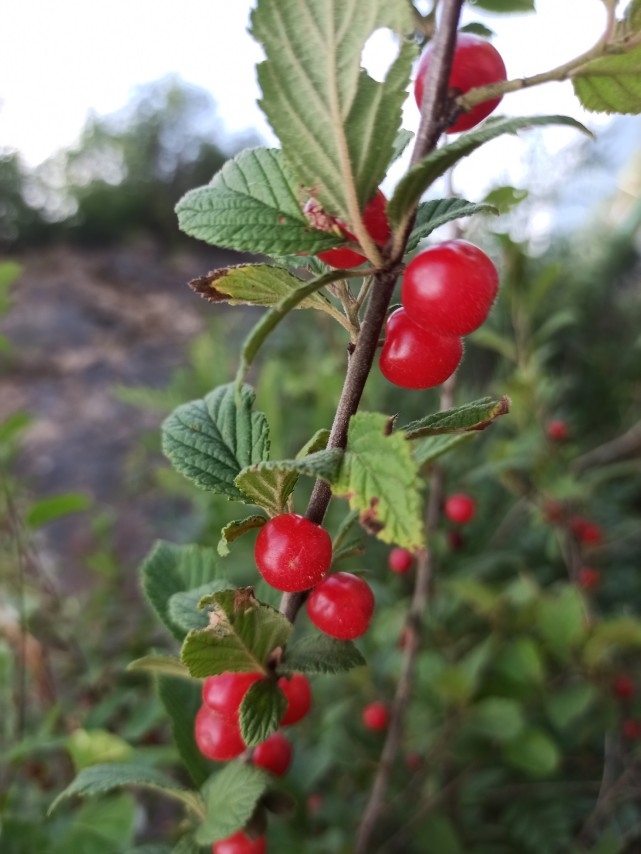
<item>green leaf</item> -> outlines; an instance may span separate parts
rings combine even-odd
[[[248,501],[233,482],[242,468],[268,458],[269,450],[269,430],[264,413],[252,411],[255,394],[250,386],[244,385],[240,388],[233,383],[217,387],[202,400],[192,401],[177,408],[165,421],[162,427],[163,450],[176,470],[202,489],[220,493],[232,499]]]
[[[296,485],[300,473],[315,478],[321,478],[329,482],[336,478],[343,454],[339,449],[319,451],[301,459],[280,461],[267,461],[244,469],[236,479],[236,485],[255,503],[274,515],[286,512],[286,502]]]
[[[527,775],[534,778],[542,778],[550,775],[558,768],[560,761],[560,756],[558,748],[548,735],[539,729],[532,727],[528,727],[520,732],[517,736],[504,747],[503,755],[507,763],[522,771]]]
[[[406,438],[411,440],[429,436],[483,430],[499,417],[509,412],[510,402],[509,398],[505,396],[498,401],[488,397],[454,408],[429,415],[419,420],[414,421],[400,428],[406,434]]]
[[[194,736],[194,720],[202,702],[202,685],[190,679],[176,678],[169,676],[159,676],[157,680],[158,696],[171,722],[172,732],[178,752],[196,786],[200,786],[210,777],[212,765],[202,754],[196,744]]]
[[[581,682],[560,688],[556,688],[551,696],[546,700],[545,709],[549,719],[558,730],[562,731],[574,725],[579,719],[587,714],[597,700],[597,693],[593,685],[588,682]]]
[[[306,636],[287,647],[282,660],[282,666],[289,671],[311,673],[309,674],[335,673],[352,669],[367,664],[360,652],[351,641],[343,641],[335,639],[323,634],[315,634]]]
[[[252,684],[244,697],[239,710],[239,718],[241,733],[243,740],[248,747],[257,745],[264,741],[278,728],[287,708],[288,702],[282,689],[273,681],[266,679]]]
[[[188,671],[179,659],[173,656],[159,655],[152,654],[137,659],[129,663],[127,667],[127,671],[134,672],[140,672],[142,671],[177,677],[189,678]]]
[[[641,45],[625,53],[601,57],[580,68],[573,74],[572,81],[575,93],[584,108],[593,112],[632,114],[641,114]]]
[[[47,854],[67,854],[67,852],[91,852],[91,854],[113,854],[127,849],[133,842],[136,826],[137,805],[133,797],[126,792],[106,798],[101,798],[100,802],[87,802],[74,812],[72,821],[67,825],[61,835],[51,834],[50,840],[51,844],[46,846]],[[41,850],[29,847],[28,851]],[[9,845],[10,850],[16,850]]]
[[[471,709],[467,721],[467,725],[473,732],[493,741],[503,742],[512,740],[521,732],[525,723],[521,704],[515,700],[503,697],[487,697],[478,701]]]
[[[230,522],[221,530],[221,536],[217,548],[218,553],[221,557],[225,557],[230,553],[229,544],[233,542],[241,536],[249,531],[261,528],[267,521],[266,517],[259,515],[253,515],[243,519]]]
[[[588,667],[593,668],[604,663],[611,657],[622,651],[641,648],[641,622],[630,616],[622,616],[615,618],[602,620],[595,625],[583,651],[584,660]]]
[[[462,443],[474,439],[475,433],[462,433],[457,434],[429,436],[422,440],[420,440],[414,445],[412,453],[414,460],[420,467],[438,458]]]
[[[73,761],[75,770],[79,771],[86,767],[111,762],[122,762],[130,759],[133,752],[133,748],[125,740],[114,734],[102,729],[89,730],[83,729],[76,729],[67,737],[66,747]]]
[[[232,305],[247,304],[271,307],[295,291],[303,284],[302,280],[283,269],[265,264],[253,264],[219,268],[190,282],[191,288],[211,302],[227,302]],[[320,310],[333,309],[330,301],[320,293],[315,293],[299,302],[294,308],[301,309],[314,308]]]
[[[124,786],[135,786],[155,790],[183,803],[198,815],[202,815],[202,806],[199,796],[183,787],[161,772],[142,764],[124,763],[94,765],[82,770],[71,783],[58,795],[49,808],[48,812],[49,816],[64,799],[74,796],[84,797],[102,794]]]
[[[484,200],[487,203],[494,206],[500,214],[505,214],[511,210],[527,198],[529,194],[528,189],[520,189],[508,185],[497,187],[487,194]]]
[[[240,762],[231,762],[210,780],[203,789],[203,796],[205,801],[207,817],[203,824],[197,829],[196,840],[202,845],[209,845],[234,833],[244,826],[250,819],[259,800],[269,787],[271,781],[268,774],[255,766]]]
[[[32,417],[26,412],[17,411],[4,420],[0,422],[0,446],[7,444],[18,439],[20,435],[32,422]]]
[[[179,626],[185,634],[193,629],[204,628],[208,623],[208,614],[199,609],[199,604],[204,597],[223,590],[233,589],[233,585],[226,581],[219,579],[188,591],[175,593],[170,597],[168,605],[169,617],[173,624]]]
[[[141,566],[141,577],[143,590],[149,602],[162,622],[179,641],[185,637],[185,631],[170,618],[169,603],[171,598],[175,593],[184,592],[214,581],[221,575],[220,562],[215,552],[211,549],[194,545],[180,546],[159,540]]]
[[[478,129],[462,135],[456,140],[434,151],[407,172],[398,184],[392,198],[387,207],[387,213],[391,223],[395,227],[404,225],[405,221],[424,193],[432,183],[460,160],[472,153],[482,145],[506,133],[515,133],[519,130],[531,127],[558,124],[572,126],[589,134],[588,130],[579,122],[569,117],[555,115],[515,118],[499,118],[489,119]]]
[[[534,0],[470,0],[472,6],[476,6],[490,12],[511,14],[514,13],[535,12],[535,4]]]
[[[498,675],[519,688],[538,690],[545,678],[545,671],[543,661],[538,644],[528,637],[518,637],[513,639],[500,650],[494,661],[494,667]]]
[[[303,210],[306,198],[300,198],[299,185],[287,165],[282,150],[257,148],[243,151],[224,166],[208,185],[188,192],[179,202],[176,208],[180,229],[192,237],[229,249],[274,255],[284,255],[306,252],[313,254],[340,244],[343,239],[333,234],[312,227]]]
[[[196,678],[220,674],[227,671],[236,672],[263,672],[266,662],[273,650],[286,644],[292,631],[292,626],[286,618],[272,607],[261,603],[254,597],[252,587],[214,594],[204,599],[200,606],[212,606],[209,616],[210,624],[206,629],[191,631],[185,640],[181,653],[181,659],[187,666],[191,675]]]
[[[489,40],[497,34],[494,31],[485,25],[479,22],[471,22],[459,28],[458,32],[463,33],[469,33],[480,36],[485,39]]]
[[[403,154],[407,147],[413,139],[415,135],[415,133],[404,128],[400,128],[394,141],[392,159],[389,163],[396,161]]]
[[[422,505],[417,474],[417,466],[412,458],[410,446],[401,430],[388,435],[389,417],[374,413],[358,413],[350,419],[347,448],[337,477],[332,486],[334,494],[348,498],[351,509],[360,511],[360,524],[384,542],[391,543],[413,550],[423,547]]]
[[[437,228],[447,223],[463,217],[469,216],[479,213],[486,213],[497,214],[499,210],[492,204],[470,202],[464,199],[454,198],[447,198],[428,201],[419,205],[415,224],[408,240],[407,252],[411,252],[416,249],[420,241],[425,238]]]
[[[560,660],[567,660],[572,650],[582,642],[587,632],[587,616],[583,600],[579,592],[573,586],[565,585],[557,591],[555,595],[542,598],[538,601],[534,615],[535,621],[535,628],[546,645]]]
[[[91,499],[86,495],[79,493],[67,493],[40,500],[30,506],[26,514],[26,522],[29,527],[34,528],[40,527],[50,522],[77,512],[81,512],[91,507]]]
[[[475,346],[479,346],[496,352],[508,361],[517,362],[517,354],[515,345],[511,338],[501,335],[493,330],[486,328],[481,328],[473,332],[469,339]]]
[[[303,187],[313,188],[314,195],[328,212],[349,223],[353,193],[361,211],[374,195],[392,159],[412,62],[418,50],[414,44],[405,41],[383,84],[372,80],[361,66],[361,54],[366,41],[376,29],[389,28],[402,36],[412,34],[414,27],[410,3],[373,0],[367,3],[317,2],[313,0],[260,0],[252,16],[252,35],[263,44],[267,60],[258,66],[257,73],[263,95],[261,106],[281,142],[286,157]]]
[[[623,22],[627,32],[637,32],[641,30],[641,0],[631,0],[626,7],[624,11]]]

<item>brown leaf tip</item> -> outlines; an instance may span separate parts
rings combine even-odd
[[[230,295],[215,287],[215,283],[227,276],[231,268],[226,267],[211,271],[207,274],[191,280],[188,283],[189,287],[205,299],[210,302],[214,303],[227,301]]]

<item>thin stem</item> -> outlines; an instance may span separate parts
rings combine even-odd
[[[350,418],[356,413],[371,369],[388,308],[397,278],[402,268],[402,260],[407,240],[415,219],[415,214],[409,220],[400,240],[389,241],[384,250],[385,265],[375,272],[371,293],[358,339],[349,358],[346,376],[328,442],[327,448],[345,449]],[[422,105],[422,116],[411,161],[413,166],[434,148],[447,122],[443,114],[447,96],[447,85],[452,62],[457,27],[463,0],[444,0],[442,22],[435,40],[433,72],[425,87]],[[307,518],[318,524],[322,522],[331,498],[331,488],[323,481],[317,480],[306,511]],[[285,593],[281,599],[280,610],[292,623],[306,598],[307,592],[297,593]]]

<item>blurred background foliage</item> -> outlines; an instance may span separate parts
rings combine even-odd
[[[437,566],[407,730],[375,850],[431,854],[591,851],[597,854],[638,851],[641,844],[641,477],[641,205],[636,195],[612,187],[574,227],[529,234],[527,225],[541,209],[560,210],[567,201],[567,188],[496,186],[492,199],[505,211],[496,219],[466,224],[465,235],[485,248],[501,267],[501,295],[487,325],[470,337],[456,389],[457,404],[488,394],[511,396],[512,413],[440,460],[448,492],[467,491],[478,503],[475,520],[463,528],[445,522],[434,538]],[[114,542],[114,519],[151,493],[164,503],[162,538],[216,547],[222,526],[237,516],[237,507],[194,490],[166,465],[159,453],[159,423],[172,408],[233,378],[242,331],[260,314],[251,308],[224,312],[198,302],[204,322],[167,378],[156,383],[112,384],[108,394],[135,420],[143,413],[137,440],[128,447],[120,506],[106,510],[94,496],[72,492],[39,496],[37,477],[24,475],[24,453],[36,415],[6,411],[0,429],[0,694],[0,848],[4,854],[40,852],[167,852],[187,827],[179,809],[155,796],[126,793],[64,805],[45,820],[48,805],[79,769],[104,761],[135,759],[187,780],[173,743],[167,713],[146,677],[126,673],[127,663],[152,649],[176,651],[135,591],[135,566],[122,560]],[[89,122],[78,145],[29,172],[12,151],[0,157],[0,242],[8,259],[0,265],[0,309],[9,319],[21,272],[52,245],[71,244],[104,253],[146,235],[162,264],[191,245],[176,229],[172,207],[185,190],[208,181],[236,146],[216,132],[210,97],[167,78],[141,91],[121,113]],[[299,799],[293,820],[269,822],[269,847],[273,851],[349,852],[383,739],[362,727],[360,710],[373,699],[391,700],[400,665],[403,624],[412,578],[389,573],[384,546],[368,540],[363,554],[343,567],[366,571],[378,601],[375,619],[361,645],[371,666],[344,675],[314,679],[314,711],[293,733],[297,755],[284,785]],[[329,426],[343,379],[345,333],[326,319],[300,312],[268,343],[253,381],[272,429],[274,458],[292,456],[318,428]],[[400,414],[401,423],[438,409],[438,392],[403,393],[387,384],[374,369],[363,408]],[[75,592],[64,579],[70,554],[52,548],[47,533],[73,513],[93,536],[81,559],[88,582]],[[225,565],[233,583],[254,582],[251,534],[235,543]],[[19,371],[21,340],[9,335],[0,340],[0,364],[6,373]],[[577,516],[597,525],[602,536],[585,543],[577,534]],[[557,419],[567,424],[567,438],[551,439],[547,427]],[[347,511],[334,501],[327,523],[334,531]],[[574,153],[573,176],[580,182],[588,153]],[[630,696],[619,696],[613,686],[621,675],[632,681]],[[295,506],[301,512],[311,485],[300,481]],[[596,569],[596,586],[584,590],[580,571]],[[258,596],[273,602],[274,593],[260,584]],[[625,165],[638,184],[640,164]],[[193,275],[204,262],[193,248]]]

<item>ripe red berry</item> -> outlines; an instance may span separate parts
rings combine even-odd
[[[417,255],[408,265],[403,276],[401,298],[408,316],[415,324],[445,336],[465,336],[481,326],[486,319],[498,292],[498,273],[493,263],[485,253],[473,244],[463,240],[451,240],[438,244]]]
[[[438,335],[433,331],[418,326],[412,322],[404,308],[399,308],[389,316],[386,326],[386,337],[379,361],[380,370],[388,381],[400,387],[412,389],[426,389],[440,385],[453,374],[460,362],[463,354],[463,347],[460,337]]]
[[[635,694],[635,685],[633,680],[629,677],[625,675],[619,675],[612,680],[612,687],[613,693],[620,699],[625,700],[629,699]]]
[[[212,854],[266,854],[266,839],[264,835],[252,841],[242,830],[230,836],[213,844],[212,849]]]
[[[284,676],[278,680],[278,684],[285,694],[288,704],[286,711],[280,723],[282,727],[294,724],[301,720],[309,711],[312,699],[311,686],[306,676],[301,673],[294,673],[291,678]]]
[[[337,639],[350,640],[359,637],[367,630],[373,613],[375,602],[371,589],[363,579],[353,574],[345,572],[335,572],[317,586],[311,593],[307,601],[307,613],[312,623],[323,632]]]
[[[601,528],[597,525],[586,518],[577,516],[570,519],[570,528],[575,535],[579,542],[585,545],[598,545],[602,542],[603,536]]]
[[[290,741],[283,735],[279,732],[275,732],[255,748],[252,759],[254,764],[258,766],[266,769],[278,776],[284,775],[290,765],[293,753],[293,747]]]
[[[556,419],[549,422],[546,427],[546,433],[549,439],[560,442],[565,440],[568,438],[569,432],[567,424],[565,421]]]
[[[403,574],[409,570],[413,563],[414,558],[412,553],[406,549],[400,548],[395,548],[389,553],[388,560],[389,567],[394,573]]]
[[[196,743],[201,753],[208,758],[217,761],[227,761],[234,758],[242,753],[246,746],[243,742],[238,724],[220,716],[204,705],[199,710],[196,716],[194,734]]]
[[[386,729],[389,721],[389,713],[386,704],[382,702],[374,702],[364,707],[362,714],[363,724],[369,729],[377,731]]]
[[[460,32],[457,36],[454,57],[449,82],[449,94],[453,97],[463,94],[473,88],[507,80],[506,69],[500,54],[489,42],[477,36]],[[448,133],[455,133],[470,129],[484,119],[497,107],[501,100],[501,96],[476,105],[467,113],[462,113],[448,129]],[[415,84],[415,96],[417,104],[421,108],[424,86],[430,67],[432,55],[432,43],[430,42],[423,54],[419,64]]]
[[[268,584],[279,590],[287,592],[296,592],[306,590],[316,586],[325,576],[330,568],[332,557],[332,543],[328,532],[320,526],[297,514],[282,514],[272,519],[261,528],[256,541],[255,550],[255,558],[259,571]]]
[[[597,588],[599,586],[601,578],[599,571],[593,568],[587,567],[582,567],[578,571],[577,578],[578,586],[587,591]]]
[[[363,211],[363,223],[367,231],[377,245],[382,246],[386,243],[391,232],[386,213],[386,198],[379,189]],[[348,269],[359,265],[366,261],[366,257],[357,251],[347,248],[337,248],[318,253],[318,258],[327,264],[335,268]],[[347,238],[356,242],[356,237],[340,219],[333,219],[334,223]]]
[[[246,693],[252,684],[264,678],[262,674],[255,672],[242,673],[232,672],[226,672],[219,675],[207,677],[203,684],[202,695],[204,703],[213,711],[224,718],[237,722],[239,708]]]
[[[631,740],[636,740],[641,738],[641,721],[634,719],[627,719],[622,722],[622,733],[625,738]]]
[[[475,514],[475,502],[469,495],[462,493],[458,493],[450,496],[445,502],[444,511],[446,516],[450,521],[461,524],[469,523],[473,518]]]

